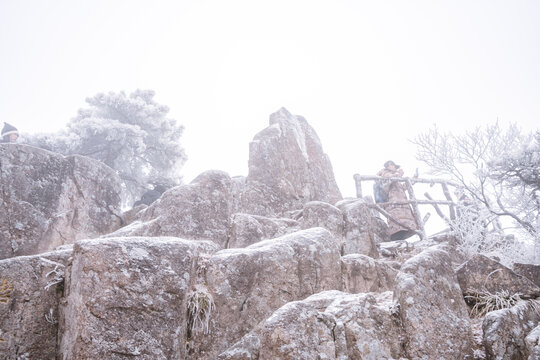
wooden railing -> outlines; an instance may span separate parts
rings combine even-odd
[[[430,216],[429,212],[422,218],[418,205],[430,205],[434,207],[438,215],[448,223],[456,217],[456,209],[457,204],[453,201],[449,190],[449,186],[458,187],[458,185],[450,181],[438,179],[432,179],[403,177],[391,178],[370,175],[369,176],[356,174],[354,176],[356,187],[357,198],[363,198],[362,185],[363,181],[387,180],[405,183],[408,195],[410,200],[405,202],[397,202],[377,203],[368,204],[368,206],[374,209],[391,221],[404,228],[414,231],[419,235],[421,239],[426,239],[425,228],[425,224]],[[419,229],[412,229],[405,225],[385,211],[381,206],[390,205],[411,205],[413,213],[416,219]],[[429,193],[423,193],[428,200],[418,200],[414,191],[414,185],[418,183],[422,183],[431,185],[440,184],[446,200],[433,200]],[[444,205],[448,206],[449,218],[440,209],[439,205]]]

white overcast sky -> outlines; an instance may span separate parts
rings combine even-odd
[[[414,146],[407,141],[436,123],[439,127],[456,131],[496,121],[518,123],[526,130],[537,130],[540,117],[540,1],[507,0],[427,1],[346,1],[216,0],[148,1],[0,0],[0,121],[10,122],[23,132],[55,131],[63,127],[85,104],[84,99],[99,92],[142,89],[154,89],[157,102],[170,106],[170,116],[187,128],[181,141],[189,157],[182,174],[187,182],[206,169],[222,169],[233,175],[247,175],[248,146],[254,135],[268,125],[268,116],[283,106],[293,113],[304,116],[320,136],[325,151],[330,157],[343,196],[354,196],[353,173],[374,174],[388,158],[403,164],[407,175],[422,165],[414,160]]]

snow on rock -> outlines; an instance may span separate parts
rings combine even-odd
[[[343,283],[343,290],[351,293],[392,291],[395,284],[395,278],[398,271],[381,260],[376,260],[368,256],[359,254],[351,254],[342,257],[341,260]]]
[[[261,359],[397,359],[403,357],[403,336],[395,306],[391,299],[391,292],[376,295],[370,294],[349,294],[338,291],[326,291],[311,296],[304,300],[291,302],[280,308],[251,332],[219,356],[220,360]]]
[[[526,338],[540,323],[540,302],[536,301],[521,301],[513,307],[495,311],[488,313],[484,319],[483,325],[484,337],[484,343],[486,350],[486,355],[487,359],[507,360],[522,359],[527,359],[527,355],[528,351],[526,342]],[[528,359],[539,359],[534,356]],[[534,333],[529,339],[534,339]]]
[[[72,266],[66,284],[66,305],[64,309],[65,328],[59,351],[61,359],[113,359],[130,357],[145,359],[183,359],[186,342],[186,327],[187,295],[195,276],[199,258],[218,249],[217,245],[211,242],[185,240],[171,237],[149,238],[115,238],[79,241],[74,245]]]
[[[0,227],[0,259],[16,256],[34,254],[50,250],[59,245],[72,243],[78,239],[91,238],[113,231],[120,225],[120,180],[114,171],[100,162],[86,157],[76,155],[67,157],[30,146],[15,144],[0,144]]]
[[[153,204],[139,213],[138,219],[129,225],[107,236],[107,237],[130,236],[171,236],[197,240],[205,239],[214,241],[223,248],[227,245],[228,232],[231,226],[232,206],[231,178],[226,172],[211,170],[201,174],[189,184],[178,186],[168,190]]]
[[[378,233],[379,229],[376,218],[372,214],[364,199],[355,199],[353,200],[344,200],[337,203],[336,207],[342,211],[344,218],[344,237],[342,254],[349,254],[360,253],[375,258],[379,257],[377,246],[378,240],[383,234]]]
[[[258,133],[250,144],[249,171],[241,201],[241,212],[264,216],[277,217],[282,216],[286,211],[301,209],[306,202],[313,201],[323,201],[333,204],[342,198],[335,179],[329,158],[323,151],[321,143],[316,133],[304,118],[290,114],[286,109],[282,108],[270,116],[270,126]]]
[[[233,248],[246,247],[260,241],[279,237],[286,234],[301,230],[297,221],[286,218],[269,218],[261,216],[238,213],[233,215],[232,221],[232,225],[227,248]]]
[[[262,241],[246,248],[221,250],[213,255],[209,260],[206,271],[206,279],[208,290],[212,294],[216,307],[216,314],[212,322],[209,335],[194,338],[194,359],[212,359],[254,328],[260,322],[286,303],[304,298],[320,291],[332,289],[340,289],[341,283],[339,244],[329,231],[320,227],[300,231],[275,239]]]
[[[483,255],[477,254],[456,269],[457,278],[463,292],[473,291],[478,292],[486,290],[493,294],[503,291],[508,291],[510,295],[518,293],[526,297],[533,298],[540,297],[540,288],[531,281],[525,277],[517,274],[508,268],[498,262]]]
[[[302,216],[300,221],[302,229],[307,229],[313,227],[322,227],[328,230],[337,238],[342,238],[344,235],[344,219],[343,214],[340,209],[330,204],[319,201],[313,201],[305,204],[302,212]]]
[[[528,359],[532,360],[536,359],[540,359],[540,325],[537,326],[537,327],[532,330],[526,338],[525,341],[527,349]]]
[[[530,264],[516,263],[515,262],[513,266],[514,272],[515,272],[520,275],[524,276],[535,283],[536,285],[540,287],[540,265]]]
[[[408,358],[415,359],[472,359],[472,334],[470,330],[468,311],[455,275],[452,269],[451,257],[439,247],[432,247],[406,261],[397,276],[394,297],[400,305],[400,313],[403,326],[408,338],[406,346]]]
[[[61,251],[54,251],[32,256],[23,256],[0,260],[0,359],[56,359],[57,350],[58,324],[60,320],[59,311],[59,303],[63,294],[65,270],[72,252],[69,248]]]

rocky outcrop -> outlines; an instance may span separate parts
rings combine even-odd
[[[515,263],[514,262],[513,268],[514,272],[527,278],[533,282],[535,283],[535,285],[540,287],[540,265],[531,264]]]
[[[344,219],[343,214],[340,209],[330,204],[318,201],[314,201],[306,203],[303,209],[301,219],[300,221],[302,229],[306,229],[314,227],[322,227],[328,230],[338,239],[342,238],[344,234]]]
[[[540,288],[528,279],[515,273],[511,270],[498,262],[483,255],[476,255],[456,269],[456,274],[460,285],[464,293],[472,292],[478,293],[486,290],[493,294],[504,291],[511,295],[516,294],[521,294],[523,298],[533,298],[540,297]]]
[[[487,314],[483,323],[484,341],[487,359],[507,360],[522,359],[527,359],[529,351],[526,342],[526,338],[540,323],[540,302],[536,301],[522,301],[511,308],[494,311]],[[534,334],[528,339],[534,341]],[[532,359],[538,359],[533,357]]]
[[[284,218],[269,218],[261,216],[238,213],[233,215],[230,235],[227,243],[226,248],[235,248],[246,247],[260,241],[279,237],[286,234],[300,230],[300,226],[298,222],[292,219]]]
[[[396,275],[398,271],[385,263],[374,259],[368,256],[359,254],[351,254],[342,257],[341,261],[343,284],[343,290],[350,293],[373,292],[379,292],[392,291],[394,288]]]
[[[67,157],[44,150],[28,146],[15,144],[0,144],[0,259],[23,255],[36,254],[50,250],[59,245],[72,243],[78,239],[91,238],[113,231],[120,225],[120,180],[114,171],[100,162],[89,158],[76,155]]]
[[[218,357],[223,360],[258,359],[396,359],[403,356],[403,336],[396,307],[391,300],[391,293],[385,293],[375,296],[371,294],[349,294],[336,291],[327,291],[309,297],[301,301],[290,302],[276,311],[252,332]]]
[[[540,359],[540,325],[539,325],[531,331],[527,336],[525,340],[528,357],[529,360],[531,360]]]
[[[58,352],[57,345],[59,314],[59,305],[64,289],[64,273],[72,251],[68,250],[55,251],[33,256],[16,257],[0,261],[0,359],[55,359]]]
[[[378,258],[379,254],[377,250],[377,234],[374,230],[378,228],[370,210],[363,199],[357,199],[353,200],[343,200],[335,205],[342,211],[344,218],[344,237],[342,254],[353,254],[360,253],[374,258]]]
[[[139,236],[171,236],[197,240],[212,240],[224,248],[227,243],[228,233],[231,226],[232,206],[231,178],[227,173],[213,170],[202,173],[189,184],[178,186],[168,190],[153,204],[139,213],[137,221],[107,236],[108,237]]]
[[[249,171],[241,201],[241,212],[272,217],[280,217],[287,211],[298,209],[302,209],[304,204],[310,201],[321,201],[333,204],[341,199],[341,194],[337,186],[329,158],[323,151],[321,143],[316,133],[303,117],[290,114],[286,109],[282,108],[270,116],[270,126],[256,135],[250,144]]]
[[[215,302],[216,310],[208,335],[201,335],[193,340],[193,358],[210,359],[233,344],[250,331],[261,321],[265,319],[284,304],[301,299],[318,292],[331,289],[341,289],[341,276],[339,262],[339,242],[326,230],[319,227],[286,235],[280,238],[260,242],[246,248],[222,250],[213,255],[206,266],[206,281],[208,290]]]
[[[217,246],[210,242],[163,238],[117,238],[81,241],[75,244],[73,252],[73,262],[66,285],[66,305],[64,309],[65,327],[59,352],[62,359],[117,359],[129,357],[148,359],[185,359],[188,295],[196,275],[197,263],[200,256],[217,250]]]
[[[428,249],[405,262],[397,276],[394,297],[400,305],[400,314],[404,329],[408,337],[406,347],[407,357],[413,359],[431,358],[436,359],[472,359],[472,335],[470,331],[468,311],[455,275],[451,270],[452,266],[450,256],[444,251],[436,247]]]

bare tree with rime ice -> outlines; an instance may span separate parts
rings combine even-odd
[[[450,224],[463,241],[466,236],[473,237],[478,251],[488,248],[505,237],[499,219],[511,219],[519,233],[534,241],[534,263],[540,263],[539,211],[540,207],[540,132],[524,134],[515,123],[504,129],[497,123],[489,125],[459,134],[440,131],[436,126],[416,137],[412,142],[417,145],[417,159],[426,163],[434,174],[449,177],[460,185],[474,207],[474,211],[468,206],[467,218],[458,219],[459,224]]]
[[[78,111],[78,115],[69,122],[66,129],[56,133],[30,135],[25,138],[29,144],[66,155],[77,154],[91,157],[103,162],[115,170],[124,182],[125,188],[124,205],[130,205],[151,187],[158,186],[168,188],[180,182],[179,171],[187,158],[179,140],[183,131],[183,126],[177,124],[175,120],[167,118],[169,108],[154,101],[154,90],[137,90],[128,95],[123,92],[100,93],[85,100],[89,106]]]

